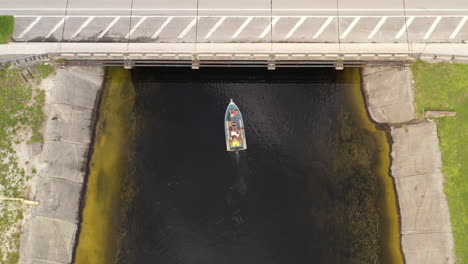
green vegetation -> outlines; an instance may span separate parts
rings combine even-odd
[[[54,71],[54,69],[51,65],[47,64],[40,64],[36,66],[35,65],[35,70],[41,79],[45,78]]]
[[[468,263],[468,218],[468,182],[467,178],[468,172],[468,65],[439,63],[435,64],[431,64],[422,62],[416,62],[412,67],[415,83],[415,100],[417,112],[420,116],[426,110],[436,110],[457,111],[456,117],[448,117],[436,119],[438,127],[438,134],[442,153],[444,181],[444,191],[448,199],[455,242],[455,247],[458,260],[458,263]]]
[[[8,43],[9,39],[10,40],[14,30],[14,17],[12,16],[0,16],[0,44],[3,44]]]
[[[28,78],[27,82],[20,73],[25,69],[14,69],[0,68],[0,185],[2,188],[0,195],[11,197],[23,197],[27,178],[23,163],[21,165],[14,147],[25,142],[29,143],[43,141],[40,132],[40,128],[44,120],[44,114],[42,108],[45,101],[45,92],[37,88],[37,80],[47,76],[54,69],[51,67],[37,66],[34,68],[30,69],[31,74],[37,78]],[[23,208],[17,202],[0,202],[0,264],[18,263],[18,251],[20,239],[20,233],[16,232],[17,226],[19,222],[23,217]]]

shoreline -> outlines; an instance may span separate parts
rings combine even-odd
[[[72,252],[72,262],[75,262],[77,250],[79,242],[79,235],[81,232],[83,219],[83,215],[85,204],[85,197],[87,190],[87,185],[89,177],[91,164],[91,158],[94,152],[94,145],[96,141],[96,129],[100,116],[100,110],[104,93],[106,88],[105,86],[105,82],[107,74],[107,70],[104,68],[103,80],[101,88],[98,92],[95,105],[92,122],[91,124],[92,128],[91,135],[91,140],[89,150],[87,154],[87,158],[86,169],[84,177],[84,183],[81,191],[79,205],[78,220],[78,224],[75,241]]]
[[[100,103],[102,99],[105,75],[103,68],[79,67],[71,67],[46,78],[41,86],[46,86],[46,117],[44,133],[44,143],[39,149],[27,150],[32,153],[33,165],[38,171],[28,185],[32,198],[40,202],[39,206],[27,209],[25,213],[19,263],[32,264],[72,263],[77,255],[85,201],[86,181],[92,167],[93,143],[97,126]],[[454,245],[447,202],[442,189],[441,157],[436,123],[429,120],[416,120],[413,102],[414,101],[411,70],[407,69],[364,68],[361,72],[361,89],[368,118],[377,127],[383,124],[388,139],[390,160],[389,174],[392,178],[397,207],[400,244],[399,244],[404,263],[455,263]]]
[[[131,156],[132,140],[129,136],[132,124],[127,123],[131,115],[135,96],[130,73],[122,68],[107,68],[102,101],[98,111],[100,116],[96,123],[94,135],[95,140],[89,160],[87,190],[83,200],[82,220],[80,224],[80,231],[74,254],[74,263],[87,263],[91,259],[96,263],[115,263],[118,257],[118,245],[125,236],[120,229],[119,225],[127,210],[126,205],[129,201],[123,198],[131,199],[129,193],[122,198],[121,191],[124,187],[128,191],[131,187],[131,181],[127,179],[127,173],[130,169],[127,161],[127,155]],[[97,247],[101,248],[99,251],[93,250]]]
[[[391,166],[392,158],[390,154],[392,145],[391,139],[390,128],[388,125],[374,122],[369,113],[365,94],[362,88],[363,86],[360,69],[355,69],[359,74],[354,78],[360,78],[357,80],[352,80],[353,85],[358,86],[346,91],[347,104],[357,108],[353,115],[358,127],[370,133],[372,133],[377,145],[376,161],[376,166],[372,168],[373,172],[377,177],[378,196],[376,200],[376,205],[379,210],[379,214],[381,229],[379,242],[381,246],[380,249],[383,263],[390,263],[395,264],[399,263],[404,264],[404,259],[403,252],[401,248],[399,207],[397,201],[395,184],[391,175]]]
[[[30,182],[32,198],[40,203],[36,206],[25,211],[28,216],[23,223],[23,234],[21,240],[19,263],[29,264],[56,263],[72,263],[73,252],[76,241],[79,222],[80,202],[82,198],[88,153],[90,148],[96,105],[103,81],[103,68],[79,67],[71,67],[57,70],[56,75],[52,76],[53,80],[44,84],[47,93],[45,105],[45,111],[44,142],[35,155],[38,162],[38,172]]]
[[[410,68],[363,68],[361,73],[362,79],[362,90],[365,96],[366,107],[372,120],[377,124],[387,125],[390,129],[391,166],[390,173],[394,183],[396,194],[400,225],[401,248],[405,263],[410,264],[455,263],[454,245],[447,200],[443,191],[443,177],[441,171],[442,163],[436,124],[430,120],[417,120],[415,114],[413,88],[413,77]]]

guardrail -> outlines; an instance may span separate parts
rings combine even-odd
[[[427,61],[442,62],[461,63],[468,63],[468,56],[463,55],[459,55],[439,54],[431,54],[425,53],[423,54],[419,54],[418,59],[421,59]]]
[[[195,69],[202,67],[219,67],[223,66],[232,67],[266,67],[273,70],[277,67],[334,67],[341,70],[344,67],[373,66],[406,65],[415,60],[415,57],[408,53],[296,53],[214,53],[188,53],[147,52],[105,53],[79,53],[81,52],[72,53],[68,52],[51,54],[52,57],[64,59],[59,64],[66,65],[96,65],[113,66],[122,65],[127,68],[146,66],[177,67],[191,67]]]
[[[138,59],[145,58],[149,59],[153,58],[176,59],[183,59],[185,58],[202,60],[203,59],[222,58],[228,60],[234,60],[238,58],[247,58],[250,60],[268,59],[273,60],[305,58],[311,60],[327,58],[332,59],[351,59],[356,57],[368,59],[377,58],[396,59],[400,60],[403,58],[412,58],[413,56],[408,53],[221,53],[217,52],[209,53],[178,53],[156,52],[128,52],[90,53],[76,52],[72,53],[68,52],[62,52],[58,53],[51,53],[51,56],[65,58],[87,57],[102,58],[111,58],[124,57],[127,59]]]
[[[50,59],[49,54],[41,54],[37,55],[30,55],[15,57],[0,60],[0,66],[14,66],[23,64],[28,63],[32,63],[51,60]]]

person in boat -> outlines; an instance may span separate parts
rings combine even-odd
[[[233,139],[240,136],[240,132],[236,129],[235,129],[231,131],[231,136]]]
[[[239,128],[238,130],[237,125],[235,121],[232,121],[232,125],[230,129],[231,133],[231,137],[239,137],[240,135]]]

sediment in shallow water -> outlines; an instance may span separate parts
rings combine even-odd
[[[119,227],[128,207],[128,201],[132,199],[131,169],[130,164],[132,153],[132,111],[135,95],[129,71],[119,68],[109,68],[107,72],[106,85],[99,113],[99,119],[96,125],[93,152],[91,157],[83,211],[75,263],[80,264],[100,264],[115,263],[118,253],[119,241],[125,238],[125,234]]]
[[[321,232],[319,245],[312,250],[320,251],[320,259],[329,263],[371,263],[375,262],[390,263],[401,263],[401,255],[399,249],[399,236],[398,217],[392,180],[389,176],[389,149],[386,135],[384,131],[378,129],[368,118],[360,89],[359,71],[355,69],[336,74],[336,87],[345,91],[340,96],[339,102],[344,103],[337,106],[326,106],[331,111],[338,111],[337,121],[335,120],[327,143],[331,150],[324,150],[328,156],[333,157],[332,166],[323,169],[327,175],[323,175],[318,183],[316,178],[310,178],[312,185],[322,184],[323,193],[316,191],[317,187],[311,187],[307,200],[313,199],[314,206],[323,203],[322,207],[310,208],[311,213],[302,219],[293,219],[301,223],[306,222],[313,226],[308,228]],[[117,242],[123,233],[115,219],[120,219],[122,214],[121,208],[117,206],[122,196],[131,197],[123,200],[130,201],[135,197],[133,191],[125,192],[122,186],[128,186],[121,182],[129,177],[130,173],[125,177],[123,172],[131,170],[131,158],[127,155],[124,159],[117,152],[124,152],[131,153],[131,147],[113,146],[113,144],[121,144],[126,145],[119,136],[126,133],[115,132],[108,127],[110,123],[124,125],[123,120],[132,121],[132,107],[119,108],[123,112],[117,117],[109,115],[120,120],[115,123],[115,119],[105,117],[105,112],[110,110],[104,108],[106,98],[104,98],[101,116],[97,129],[95,150],[91,164],[91,170],[88,188],[86,201],[90,203],[90,210],[85,203],[85,211],[83,215],[83,226],[77,257],[77,263],[86,263],[92,259],[94,263],[115,263],[116,258],[129,260],[134,259],[130,256],[139,250],[131,250],[137,244],[130,244],[126,252],[118,251],[117,247],[122,249]],[[141,107],[147,107],[152,109],[147,117],[152,122],[156,119],[158,126],[167,125],[164,133],[171,133],[172,125],[176,127],[181,126],[185,128],[193,123],[182,123],[192,119],[185,115],[177,115],[181,110],[184,100],[190,100],[184,97],[190,95],[202,96],[193,93],[193,86],[188,89],[181,87],[168,87],[163,81],[159,83],[146,83],[141,89],[146,88],[149,95],[157,94],[160,101],[158,91],[168,96],[168,89],[175,91],[175,97],[183,101],[174,106],[172,102],[160,102],[142,95]],[[229,93],[235,92],[241,98],[247,98],[252,102],[244,101],[246,113],[262,100],[261,92],[276,92],[285,96],[303,95],[300,91],[306,92],[309,99],[310,94],[319,91],[316,100],[325,107],[326,102],[321,102],[337,95],[330,95],[326,87],[318,87],[308,83],[306,87],[291,87],[296,93],[289,94],[280,89],[271,90],[270,84],[263,84],[255,90],[260,91],[260,98],[256,92],[252,94],[242,94],[250,85],[243,84],[244,88],[234,87],[229,84],[214,88]],[[206,184],[215,184],[225,178],[218,173],[213,177],[212,181],[208,181],[209,173],[215,165],[207,165],[216,158],[216,147],[211,147],[209,155],[205,153],[209,159],[202,159],[197,164],[207,164],[204,173],[197,173],[197,167],[189,165],[183,169],[190,170],[191,177],[202,177]],[[302,199],[302,197],[289,193],[279,185],[288,183],[287,178],[280,175],[275,171],[271,171],[272,175],[268,175],[268,183],[276,186],[267,190],[257,189],[250,183],[250,193],[265,194],[273,190],[276,196],[284,195]],[[302,127],[295,130],[277,131],[281,133],[292,133],[298,138],[292,139],[288,135],[278,134],[278,144],[292,145],[299,148],[308,140],[314,136],[309,127],[305,132]],[[145,226],[145,230],[132,230],[140,233],[140,238],[151,237],[154,230],[147,230],[148,227],[171,229],[173,233],[177,231],[177,221],[163,221],[164,226],[158,226],[153,222],[142,224],[136,220],[129,222],[135,226]],[[167,183],[161,182],[160,186],[141,186],[152,189],[144,191],[152,196],[139,197],[151,205],[150,197],[155,200],[160,199],[164,204],[164,199],[160,195],[164,192],[183,185],[172,186],[171,182]],[[190,109],[196,122],[199,111],[205,113],[205,117],[210,115],[210,110],[218,107],[210,99],[212,95],[208,93],[199,100],[195,100],[198,105]],[[274,109],[262,108],[260,112],[251,115],[248,119],[251,126],[257,125],[258,132],[264,136],[269,136],[263,132],[263,123],[254,124],[255,120],[259,121],[266,120],[273,114]],[[255,159],[262,164],[267,164],[262,156],[271,154],[265,153],[253,142],[249,151],[250,159]],[[149,144],[149,138],[160,144],[165,144],[156,140],[173,140],[170,134],[154,139],[155,128],[150,127],[147,138],[139,138],[145,145]],[[173,194],[186,202],[190,202],[190,190],[197,188],[199,183],[190,183],[185,192]],[[290,157],[295,160],[293,165],[303,166],[305,171],[310,165],[310,160],[305,155],[300,157]],[[141,158],[147,159],[154,158],[160,163],[167,162],[164,158],[169,154],[161,150],[160,157],[146,156]],[[211,121],[203,120],[205,125],[202,135],[209,131],[209,133],[217,134],[212,128]],[[161,149],[168,148],[172,151],[181,154],[185,152],[177,149],[178,144],[157,146]],[[103,159],[95,159],[96,155],[105,155],[98,152],[99,148],[106,149],[106,145],[109,150],[104,153],[110,155]],[[285,108],[286,116],[297,116],[297,112]],[[284,174],[303,177],[303,173],[285,171]],[[174,122],[174,116],[165,113],[171,109],[176,112],[175,116],[181,118]],[[124,83],[129,84],[127,72],[123,81],[115,82],[116,86]],[[152,171],[147,175],[160,180],[162,176]],[[252,181],[261,179],[262,175],[248,175]],[[109,88],[113,80],[112,73],[123,74],[115,71],[110,71]],[[281,199],[275,198],[265,205],[278,202],[285,202]],[[205,87],[199,92],[214,91],[213,87]],[[100,206],[114,211],[106,213],[98,208]],[[279,212],[275,211],[273,218],[268,215],[269,221],[273,221]],[[223,186],[211,186],[211,188],[222,191]],[[303,140],[300,136],[303,131],[309,138]],[[212,139],[195,137],[201,141],[207,142]],[[318,227],[323,226],[330,229],[327,233]],[[98,186],[105,186],[111,190],[103,191]],[[120,161],[103,165],[109,160]],[[194,233],[200,232],[197,228],[191,227]],[[210,103],[208,110],[201,106]],[[261,173],[268,168],[261,168],[257,173]],[[318,201],[324,197],[328,197],[325,202]],[[153,109],[153,105],[162,103],[162,106],[158,106]],[[301,200],[297,204],[304,204],[309,203]],[[107,204],[97,199],[109,200]],[[289,149],[293,154],[302,153]],[[179,129],[175,130],[181,133],[187,131]],[[100,134],[103,142],[98,144]],[[332,250],[326,252],[327,244]],[[145,212],[136,212],[141,217]],[[132,128],[127,126],[126,130],[131,132]],[[251,167],[259,166],[257,161]],[[139,242],[145,247],[145,240]],[[190,160],[199,158],[192,155]],[[220,100],[216,96],[225,96],[216,94],[215,100]],[[314,143],[310,143],[309,148],[313,148]],[[289,182],[290,186],[295,186],[293,182]],[[249,224],[249,215],[245,219]],[[320,126],[313,121],[313,126]],[[252,134],[250,140],[255,141]],[[93,205],[93,203],[101,203],[101,205]],[[113,159],[114,155],[121,158]],[[187,175],[181,174],[182,179]],[[93,228],[100,229],[92,232]],[[84,228],[88,228],[87,235]],[[94,237],[101,237],[101,239],[94,239]],[[178,138],[187,138],[179,135]],[[283,162],[292,162],[290,159]],[[303,181],[302,177],[296,180]],[[105,97],[109,96],[107,90]],[[157,252],[146,253],[150,255]],[[92,178],[95,170],[94,181]],[[285,215],[289,212],[286,208]],[[125,88],[119,92],[125,92]],[[310,151],[316,152],[316,148]],[[252,200],[254,204],[259,202]],[[274,159],[279,157],[270,156]],[[294,143],[301,140],[299,144]],[[310,107],[305,109],[310,111]],[[220,201],[222,206],[222,196]],[[307,247],[306,242],[303,247]],[[296,232],[296,229],[290,230]],[[221,136],[225,135],[221,132]],[[226,171],[226,167],[222,171]],[[134,210],[138,211],[138,207]],[[246,212],[243,208],[242,212]]]
[[[346,99],[347,107],[351,107],[350,116],[356,127],[360,129],[362,135],[370,134],[373,141],[371,149],[374,149],[375,153],[374,157],[370,158],[372,172],[377,178],[376,192],[377,194],[376,204],[377,210],[380,220],[380,233],[379,244],[381,245],[382,263],[403,263],[403,257],[401,252],[400,239],[400,225],[398,211],[398,204],[393,179],[390,175],[390,166],[391,162],[390,151],[390,143],[391,139],[389,134],[385,127],[372,122],[367,112],[363,94],[360,87],[361,83],[359,69],[347,69],[342,76],[343,81],[351,83],[351,89],[346,89]]]

